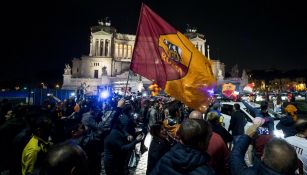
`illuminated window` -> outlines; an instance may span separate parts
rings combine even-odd
[[[123,57],[127,57],[127,45],[124,45],[123,53]]]
[[[121,49],[123,49],[123,45],[121,44],[119,44],[118,51],[118,56],[121,57],[122,57],[123,50]]]
[[[115,55],[113,56],[118,57],[118,45],[119,44],[115,43]]]
[[[132,46],[130,45],[128,45],[128,58],[131,58],[132,56]]]

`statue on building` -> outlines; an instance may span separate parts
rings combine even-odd
[[[219,68],[218,71],[217,76],[217,80],[223,80],[224,78],[222,70]]]
[[[85,100],[85,96],[88,90],[86,89],[90,86],[85,83],[87,82],[83,82],[82,84],[81,82],[81,86],[77,89],[77,100],[80,101]]]
[[[241,80],[241,85],[239,85],[243,87],[248,84],[248,76],[245,70],[243,70]]]
[[[64,73],[66,75],[71,75],[71,68],[69,64],[65,64]]]
[[[107,76],[107,68],[108,67],[104,66],[102,68],[102,76]]]
[[[234,77],[239,77],[239,72],[238,65],[237,64],[233,66],[231,70],[231,74],[230,72],[231,76],[231,77],[236,78]]]

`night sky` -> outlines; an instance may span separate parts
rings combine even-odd
[[[229,70],[234,64],[238,64],[240,69],[256,69],[275,68],[283,70],[298,69],[307,69],[307,11],[301,1],[259,0],[252,1],[246,0],[214,0],[209,1],[203,0],[174,1],[166,0],[145,0],[144,2],[158,14],[181,32],[185,32],[187,24],[196,27],[200,33],[204,33],[208,43],[211,47],[211,56],[224,62]],[[108,16],[112,20],[112,25],[116,27],[120,33],[126,33],[135,34],[141,5],[141,0],[64,0],[60,1],[50,0],[43,1],[10,1],[6,4],[1,4],[6,11],[1,12],[2,19],[1,23],[2,47],[0,74],[0,81],[38,81],[55,80],[62,81],[62,76],[65,63],[70,63],[73,58],[88,54],[89,46],[90,26],[96,25],[98,20]]]

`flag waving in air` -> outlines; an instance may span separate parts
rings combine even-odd
[[[211,64],[205,56],[197,50],[187,37],[175,29],[154,12],[150,8],[144,4],[142,4],[134,49],[130,69],[134,72],[154,81],[169,95],[184,103],[191,108],[203,111],[208,105],[209,89],[212,89],[212,85],[215,84],[215,79],[212,72]]]

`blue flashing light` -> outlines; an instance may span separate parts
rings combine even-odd
[[[73,97],[76,95],[73,91],[71,94],[70,92],[70,96]]]
[[[109,91],[105,90],[106,91],[102,91],[100,94],[100,98],[105,99],[109,97],[110,96]]]
[[[214,94],[214,89],[212,88],[213,89],[208,89],[207,91],[209,94],[211,98]]]

